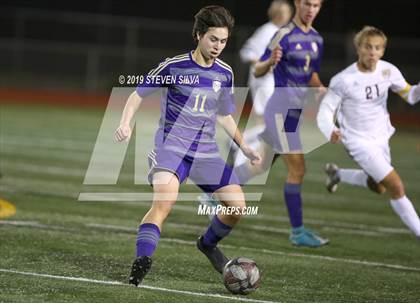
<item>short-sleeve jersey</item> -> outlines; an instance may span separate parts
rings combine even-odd
[[[161,115],[158,129],[155,136],[155,146],[170,149],[184,154],[193,152],[195,157],[217,156],[218,150],[215,139],[216,115],[228,115],[235,111],[233,93],[234,77],[231,67],[220,59],[216,59],[211,67],[202,67],[192,59],[192,52],[167,59],[151,70],[137,88],[139,96],[144,97],[163,87],[161,98]]]
[[[309,32],[305,32],[293,22],[291,22],[283,27],[275,34],[265,52],[260,60],[263,61],[267,60],[276,46],[282,47],[282,57],[280,61],[273,70],[276,87],[307,87],[314,72],[319,72],[323,50],[323,39],[317,31],[312,28]]]
[[[377,139],[388,139],[395,131],[391,124],[387,107],[388,90],[390,89],[398,94],[409,86],[397,67],[385,61],[379,60],[374,72],[360,72],[356,62],[332,78],[329,87],[341,100],[340,109],[337,117],[344,140],[351,140],[352,138]]]

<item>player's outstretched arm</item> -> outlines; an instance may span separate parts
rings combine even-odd
[[[130,123],[135,113],[138,109],[141,103],[142,99],[135,90],[129,97],[123,111],[119,127],[115,130],[115,138],[118,142],[127,141],[129,140],[132,132],[130,125]]]
[[[268,73],[272,67],[273,68],[281,59],[282,55],[282,49],[280,46],[276,46],[273,50],[270,56],[267,60],[263,61],[259,61],[255,64],[254,71],[254,76],[257,77],[261,77]]]
[[[419,102],[420,102],[420,83],[418,84],[413,86],[409,86],[408,84],[408,88],[407,90],[403,90],[398,93],[402,98],[406,100],[409,104],[414,105]]]
[[[341,101],[340,97],[335,94],[332,90],[329,90],[322,101],[317,115],[317,123],[319,128],[326,138],[332,143],[338,143],[341,138],[341,134],[339,130],[334,123],[334,114],[338,107]]]
[[[217,119],[218,123],[220,123],[226,132],[234,141],[239,147],[242,151],[246,157],[250,159],[252,165],[260,164],[261,160],[260,154],[247,146],[239,129],[236,123],[231,115],[223,116],[218,114]]]

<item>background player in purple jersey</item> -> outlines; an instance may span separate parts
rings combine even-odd
[[[322,238],[315,233],[305,228],[303,224],[301,188],[305,172],[304,156],[301,150],[299,131],[298,125],[303,106],[301,102],[301,92],[305,91],[304,87],[317,87],[321,92],[325,89],[318,76],[323,49],[323,39],[311,25],[321,9],[322,0],[295,0],[296,13],[291,23],[281,28],[273,38],[261,59],[255,66],[255,76],[262,76],[273,70],[275,85],[276,89],[268,102],[264,115],[265,129],[261,136],[264,142],[261,154],[263,158],[261,165],[251,166],[248,162],[234,169],[240,179],[241,183],[246,183],[250,178],[267,170],[277,155],[281,154],[288,171],[286,182],[284,188],[284,197],[287,207],[292,228],[290,239],[294,245],[316,247],[326,244],[330,240]],[[287,139],[287,148],[280,142],[278,126],[279,117],[281,117],[281,124],[286,133]]]
[[[149,176],[154,192],[153,202],[151,208],[141,221],[136,242],[136,258],[133,263],[129,283],[138,285],[150,269],[153,255],[158,243],[163,224],[177,198],[180,184],[189,176],[203,191],[215,194],[224,204],[241,210],[246,206],[242,190],[236,177],[231,168],[220,158],[214,137],[216,119],[220,122],[226,131],[254,164],[260,161],[258,153],[254,152],[245,145],[237,126],[230,114],[234,111],[233,98],[233,74],[231,68],[225,63],[217,58],[225,47],[234,23],[233,18],[225,8],[218,6],[209,6],[201,9],[195,16],[193,31],[193,37],[198,45],[194,51],[168,59],[149,72],[147,78],[128,99],[124,109],[120,125],[116,131],[115,136],[118,141],[129,140],[131,133],[130,121],[144,97],[164,86],[161,102],[161,116],[158,129],[155,136],[155,148],[149,155],[150,172]],[[219,214],[212,220],[206,232],[197,241],[198,249],[205,254],[217,271],[221,273],[228,260],[216,246],[218,242],[228,235],[240,218],[241,213],[236,212],[231,215]]]

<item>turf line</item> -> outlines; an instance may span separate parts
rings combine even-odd
[[[7,269],[1,269],[0,267],[0,272],[22,275],[54,279],[71,281],[93,283],[98,284],[109,285],[133,287],[129,285],[118,281],[111,281],[91,279],[82,277],[76,277],[56,275],[36,273],[32,272],[25,272]],[[151,286],[147,285],[140,285],[139,288],[141,288],[158,291],[201,297],[208,297],[220,299],[225,299],[235,301],[247,302],[260,303],[277,303],[279,302],[272,301],[260,300],[229,296],[207,293],[195,292],[173,289],[164,288]]]
[[[335,257],[312,254],[296,253],[277,251],[266,249],[260,249],[242,246],[226,245],[221,244],[220,247],[239,250],[243,250],[274,255],[280,255],[292,257],[298,257],[311,258],[321,260],[353,264],[365,266],[376,267],[408,271],[420,272],[420,268],[400,265],[369,261]],[[57,226],[40,224],[36,222],[0,220],[0,225],[22,226],[27,227],[57,230],[58,229],[63,230],[66,228]],[[93,224],[85,224],[85,226],[118,231],[131,232],[135,233],[135,228],[121,227],[112,225],[100,224]],[[160,241],[164,242],[191,245],[195,246],[197,242],[174,238],[161,238]]]

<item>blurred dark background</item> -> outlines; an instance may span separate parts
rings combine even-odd
[[[122,1],[110,0],[88,1],[35,1],[7,0],[0,3],[0,85],[4,88],[79,91],[108,93],[114,86],[118,86],[118,75],[142,75],[164,58],[179,54],[195,48],[191,38],[193,16],[201,7],[211,4],[219,4],[228,8],[236,18],[236,27],[222,58],[235,69],[237,87],[246,85],[248,67],[239,60],[238,51],[244,42],[255,29],[266,21],[266,11],[270,0],[179,1]],[[356,59],[351,42],[352,34],[366,24],[373,25],[383,29],[390,39],[388,48],[384,59],[390,61],[399,67],[409,82],[420,82],[420,1],[412,0],[386,1],[373,0],[326,0],[314,27],[324,36],[325,48],[321,76],[326,85],[331,77]]]

